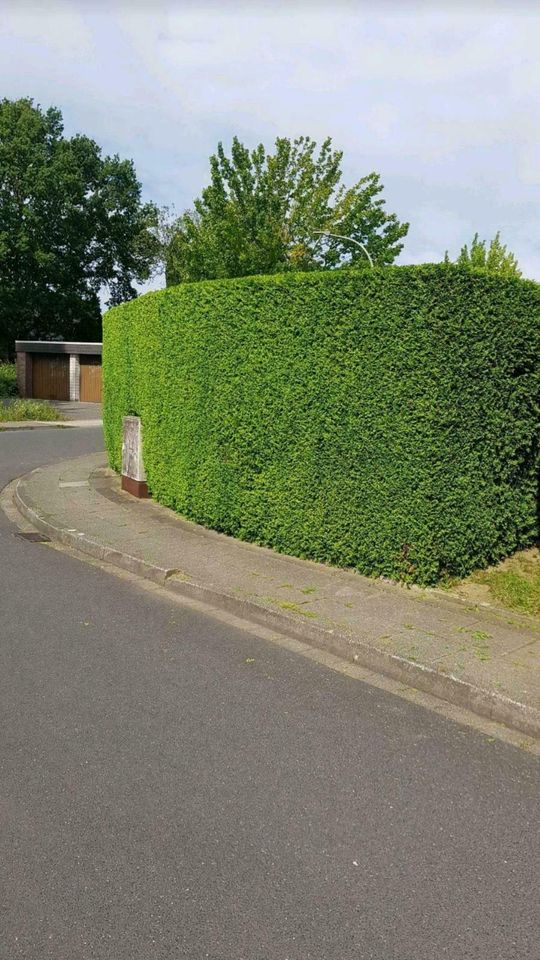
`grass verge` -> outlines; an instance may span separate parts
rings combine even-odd
[[[65,419],[56,409],[47,402],[29,399],[14,399],[0,405],[0,422],[37,420],[38,421],[61,421]]]
[[[536,548],[520,551],[493,567],[473,573],[470,577],[458,584],[454,585],[451,591],[464,598],[474,601],[487,602],[494,605],[540,618],[540,549]]]

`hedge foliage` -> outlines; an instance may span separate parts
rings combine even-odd
[[[122,416],[131,412],[143,417],[144,457],[149,485],[155,499],[203,525],[295,555],[427,584],[449,575],[463,575],[533,541],[538,531],[540,287],[532,282],[473,273],[450,265],[247,278],[187,284],[147,295],[109,311],[104,322],[104,410],[106,439],[111,465],[121,469]]]

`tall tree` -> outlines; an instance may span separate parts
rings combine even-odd
[[[342,152],[333,150],[331,138],[326,139],[319,148],[309,136],[293,140],[277,138],[273,153],[267,153],[262,144],[251,151],[234,137],[230,158],[226,155],[222,143],[210,160],[211,181],[194,204],[194,209],[185,213],[177,222],[167,251],[166,276],[168,285],[190,280],[329,268],[350,264],[361,266],[369,264],[360,244],[364,244],[376,265],[392,264],[401,250],[409,225],[398,221],[396,215],[385,213],[379,174],[370,173],[348,189],[342,185]],[[327,233],[339,234],[342,238],[330,237]]]
[[[515,255],[507,249],[506,245],[502,244],[499,231],[487,247],[487,241],[481,241],[477,232],[474,236],[470,248],[466,245],[463,246],[457,259],[456,264],[465,268],[486,270],[488,272],[508,276],[521,277],[522,273],[520,269]],[[447,251],[444,259],[447,264],[451,262]]]
[[[53,108],[44,111],[29,99],[0,101],[0,356],[12,353],[15,338],[99,339],[101,335],[100,290],[108,289],[109,303],[114,304],[137,295],[132,282],[147,279],[159,250],[156,232],[157,208],[141,202],[141,190],[132,161],[103,155],[97,144],[87,136],[64,137],[61,111]]]

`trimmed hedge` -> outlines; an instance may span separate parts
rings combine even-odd
[[[340,271],[192,283],[149,294],[109,311],[104,320],[104,414],[106,442],[112,467],[120,470],[122,417],[131,412],[143,417],[144,461],[154,499],[209,527],[298,556],[429,585],[448,575],[462,576],[535,540],[538,528],[538,434],[540,330],[540,287],[534,283],[434,265],[358,272]]]

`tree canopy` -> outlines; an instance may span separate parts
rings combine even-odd
[[[166,277],[168,285],[193,280],[333,268],[347,264],[370,265],[360,244],[364,244],[376,265],[391,264],[401,251],[409,225],[398,220],[395,214],[386,213],[381,195],[383,188],[378,174],[370,173],[348,188],[342,185],[342,152],[333,149],[331,138],[326,139],[320,147],[309,136],[293,140],[277,138],[273,153],[267,153],[262,143],[251,151],[234,137],[230,158],[226,155],[222,143],[210,160],[210,183],[195,201],[193,210],[187,211],[176,222],[166,255]],[[332,238],[329,233],[342,235]]]
[[[521,277],[522,273],[520,269],[515,255],[507,249],[506,245],[502,244],[499,231],[495,236],[487,247],[487,241],[479,239],[479,234],[475,232],[470,248],[466,245],[463,246],[456,261],[457,265],[471,269],[479,269],[505,276]],[[451,263],[447,252],[446,252],[445,263]]]
[[[13,100],[0,100],[0,355],[11,354],[15,338],[99,339],[101,335],[100,291],[106,287],[111,305],[136,296],[133,282],[147,279],[159,250],[155,229],[157,214],[155,206],[141,202],[141,190],[132,161],[103,155],[96,142],[85,136],[64,137],[61,111],[53,107],[44,111],[30,99]]]

